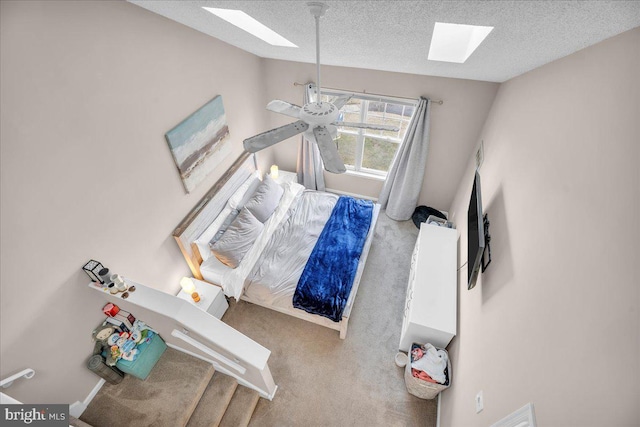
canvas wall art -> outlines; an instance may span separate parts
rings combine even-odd
[[[217,96],[188,117],[168,132],[165,136],[187,193],[191,192],[201,183],[230,152],[229,133],[221,95]]]

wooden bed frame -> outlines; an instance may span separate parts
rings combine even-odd
[[[227,201],[238,187],[253,173],[258,169],[255,156],[248,152],[244,151],[229,168],[179,224],[172,233],[195,278],[203,280],[200,270],[202,259],[197,248],[193,242],[198,238],[221,212]]]
[[[252,174],[256,172],[257,166],[255,156],[247,152],[243,152],[230,167],[174,230],[173,235],[195,278],[204,280],[200,270],[201,258],[194,242],[206,229],[225,207],[227,201],[239,186]],[[339,331],[341,339],[345,339],[349,320],[370,247],[373,239],[375,227],[380,209],[380,204],[375,204],[370,228],[363,249],[349,297],[345,306],[341,320],[336,323],[322,316],[308,313],[302,310],[293,308],[289,309],[264,304],[242,295],[242,300],[280,312],[332,329]]]

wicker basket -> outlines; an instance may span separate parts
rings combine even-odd
[[[406,387],[409,393],[419,398],[426,399],[434,399],[439,393],[447,388],[451,385],[452,377],[452,373],[451,364],[449,359],[447,356],[447,361],[448,385],[444,385],[436,383],[432,383],[413,377],[411,370],[411,363],[413,359],[410,351],[409,356],[410,361],[405,367],[404,375]],[[437,348],[437,350],[442,350],[446,352],[444,349]]]

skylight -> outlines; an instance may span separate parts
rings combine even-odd
[[[238,10],[225,9],[206,7],[202,8],[213,14],[247,32],[274,46],[293,47],[299,47],[242,11]]]
[[[493,29],[495,27],[444,23],[436,22],[435,24],[428,56],[428,60],[460,63],[464,63]]]

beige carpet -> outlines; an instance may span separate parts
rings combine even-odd
[[[411,221],[396,222],[381,213],[350,321],[346,340],[340,340],[338,332],[242,301],[236,304],[232,303],[222,320],[273,351],[268,364],[279,389],[273,401],[260,399],[249,426],[436,426],[436,400],[422,400],[407,393],[403,377],[403,370],[395,365],[394,357],[397,352],[411,255],[418,231]]]
[[[127,374],[120,384],[114,385],[107,383],[103,386],[79,419],[95,427],[126,427],[130,426],[169,427],[185,426],[215,371],[210,364],[168,347],[149,375],[144,381]]]

